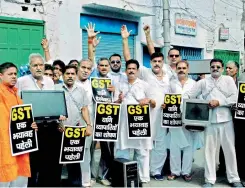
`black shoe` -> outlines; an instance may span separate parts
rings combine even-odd
[[[213,187],[213,184],[209,183],[205,183],[202,187]]]
[[[243,184],[240,182],[233,182],[235,183],[230,183],[231,187],[243,187]]]

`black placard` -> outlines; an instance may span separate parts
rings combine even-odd
[[[12,156],[20,155],[26,153],[32,152],[38,150],[38,147],[37,136],[36,132],[31,126],[34,121],[33,119],[32,106],[31,104],[24,104],[26,105],[21,105],[13,106],[11,110],[10,119],[10,136],[11,148]]]
[[[181,94],[165,94],[165,97],[164,102],[166,106],[164,110],[163,108],[162,119],[162,127],[166,127],[171,128],[181,127],[182,125],[181,113],[180,109],[181,101]]]
[[[107,78],[99,78],[91,77],[91,85],[92,89],[93,97],[96,102],[101,102],[108,103],[112,102],[112,92],[108,91],[107,87],[112,84],[111,79]]]
[[[151,138],[150,118],[150,107],[149,105],[139,106],[141,105],[129,104],[127,106],[127,114],[128,132],[128,138],[131,139],[137,139],[141,138],[142,139],[147,138]]]
[[[119,104],[112,104],[114,103],[108,104],[100,103],[96,103],[95,119],[93,135],[93,139],[97,141],[109,141],[116,142],[118,139],[118,132],[119,128],[120,116],[121,105]]]
[[[236,106],[237,108],[235,114],[235,118],[238,119],[245,119],[245,82],[239,82],[238,85],[238,94]]]
[[[85,139],[86,127],[78,126],[73,126],[65,125],[65,131],[63,132],[62,139],[60,155],[60,159],[59,163],[61,164],[72,163],[78,163],[83,162],[84,158],[85,146]]]

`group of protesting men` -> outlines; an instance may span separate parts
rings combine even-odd
[[[168,148],[170,152],[169,158],[171,174],[166,178],[170,181],[182,176],[185,181],[192,181],[192,173],[193,155],[195,150],[202,147],[202,132],[193,132],[183,127],[175,128],[165,128],[161,127],[162,119],[162,109],[165,108],[164,99],[165,94],[172,93],[182,94],[182,98],[200,98],[209,101],[209,107],[213,109],[211,125],[204,129],[205,181],[204,187],[212,187],[216,182],[217,156],[221,145],[224,154],[227,178],[232,187],[242,187],[238,173],[233,120],[231,108],[236,102],[237,96],[237,74],[239,66],[236,62],[230,61],[226,66],[227,75],[222,75],[224,68],[224,63],[219,59],[212,59],[210,63],[210,77],[204,78],[197,82],[188,77],[189,65],[186,60],[181,60],[180,51],[174,48],[169,50],[168,55],[169,64],[165,64],[163,54],[155,51],[150,35],[149,25],[144,27],[149,52],[151,56],[151,68],[142,67],[137,60],[131,59],[128,41],[130,34],[124,24],[121,31],[124,58],[126,62],[126,72],[121,71],[122,62],[120,54],[114,54],[109,58],[100,58],[95,66],[94,60],[97,45],[99,45],[99,40],[95,31],[95,25],[89,23],[87,27],[88,37],[88,58],[80,61],[72,60],[67,66],[60,60],[52,61],[48,47],[48,41],[43,38],[42,45],[46,60],[39,54],[30,54],[29,62],[30,75],[25,75],[17,79],[18,69],[13,63],[7,62],[0,65],[0,154],[0,187],[55,186],[60,186],[63,165],[59,163],[61,137],[64,130],[63,125],[76,125],[81,124],[86,126],[86,141],[84,162],[77,164],[67,164],[68,178],[71,182],[71,186],[77,185],[90,188],[92,177],[98,178],[103,185],[111,185],[112,167],[114,158],[130,159],[132,151],[138,166],[138,172],[141,183],[146,183],[150,182],[150,176],[159,181],[165,180],[162,173],[164,165],[168,159]],[[39,147],[38,151],[16,156],[11,156],[9,133],[10,108],[21,103],[20,92],[26,90],[63,90],[66,98],[68,117],[60,116],[60,123],[53,122],[46,125],[33,123],[31,127],[37,131]],[[118,142],[100,141],[101,156],[99,165],[98,174],[94,175],[93,170],[93,153],[98,144],[92,140],[93,124],[95,113],[95,104],[89,77],[108,78],[112,79],[112,84],[108,86],[107,90],[113,93],[113,102],[122,104],[122,108],[120,116]],[[127,135],[126,110],[126,104],[139,104],[143,106],[149,104],[151,109],[151,129],[152,135],[151,139],[129,139]]]

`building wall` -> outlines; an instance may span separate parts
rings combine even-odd
[[[214,50],[217,49],[222,50],[241,51],[241,59],[243,59],[242,57],[244,49],[244,31],[241,30],[241,20],[243,11],[242,6],[242,2],[238,0],[233,1],[235,2],[216,0],[201,1],[189,0],[171,0],[170,8],[171,26],[171,44],[175,45],[192,47],[203,48],[204,59],[208,59],[213,58]],[[183,35],[175,34],[174,28],[175,24],[175,13],[186,14],[193,17],[197,20],[197,36],[187,36]],[[225,41],[219,41],[219,29],[222,27],[229,28],[229,39]]]
[[[6,2],[5,0],[1,0],[0,16],[18,17],[31,19],[44,20],[46,23],[46,35],[50,42],[50,47],[52,58],[59,58],[67,62],[71,59],[82,59],[82,33],[80,27],[80,13],[137,21],[139,22],[139,33],[136,38],[135,51],[136,57],[141,63],[143,59],[142,43],[145,43],[144,33],[142,28],[145,24],[150,24],[152,37],[155,43],[160,47],[163,45],[162,30],[162,0],[74,0],[42,0],[42,6],[29,5],[25,4],[29,9],[28,11],[21,11],[21,4]],[[244,44],[244,32],[240,29],[240,25],[242,14],[242,3],[238,0],[231,3],[227,1],[228,4],[218,0],[199,1],[193,0],[170,0],[170,19],[171,26],[170,30],[171,42],[172,45],[191,47],[203,48],[203,55],[204,59],[209,59],[213,57],[213,49],[220,49],[240,51],[243,56]],[[175,13],[183,13],[195,17],[197,21],[197,34],[195,37],[175,34],[174,29],[175,21],[174,23]],[[230,31],[230,35],[229,40],[223,42],[218,40],[218,31],[221,26],[228,27]],[[83,6],[92,3],[104,6],[108,6],[112,8],[102,10],[101,6],[94,8],[84,8]],[[140,13],[143,13],[155,16],[140,17]],[[121,8],[120,12],[113,11],[113,8]],[[32,10],[36,7],[36,13]],[[131,14],[127,14],[130,10]],[[209,51],[207,49],[208,45]]]

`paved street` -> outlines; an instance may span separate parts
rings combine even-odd
[[[150,180],[152,181],[148,184],[145,184],[144,187],[201,187],[204,182],[204,154],[203,150],[198,150],[195,154],[194,158],[195,160],[193,166],[193,178],[192,182],[186,182],[181,178],[178,179],[174,181],[170,181],[166,180],[162,181],[156,181],[153,179]],[[217,183],[214,185],[217,187],[230,187],[228,186],[226,178],[218,178]],[[97,183],[93,186],[96,187],[106,187],[102,185]]]

